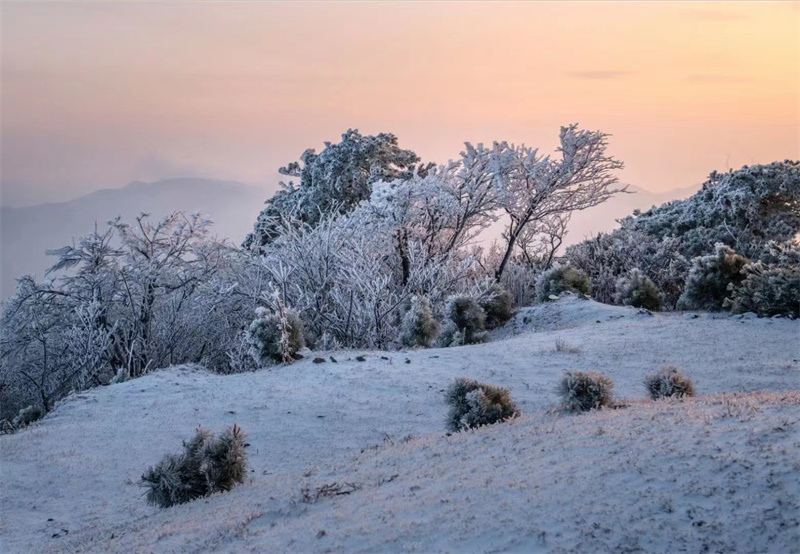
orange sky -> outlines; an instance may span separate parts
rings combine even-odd
[[[442,162],[457,156],[464,141],[508,140],[552,149],[560,126],[572,122],[613,134],[610,150],[628,166],[620,176],[626,182],[656,191],[700,183],[711,170],[800,156],[800,2],[597,2],[464,3],[454,2],[202,2],[2,3],[2,201],[11,205],[65,199],[99,188],[118,187],[134,179],[147,180],[178,176],[204,176],[240,180],[266,187],[274,187],[276,168],[352,127],[367,133],[386,131],[398,134],[402,146],[416,150],[424,159]]]

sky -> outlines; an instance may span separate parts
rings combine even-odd
[[[354,127],[365,133],[392,132],[425,160],[441,163],[457,157],[465,141],[490,143],[498,139],[553,150],[560,126],[573,123],[612,134],[609,151],[626,164],[620,180],[656,192],[698,184],[712,171],[800,157],[800,2],[244,2],[1,2],[2,44],[0,147],[0,204],[16,206],[66,200],[98,189],[120,187],[134,180],[152,181],[174,177],[205,177],[238,180],[274,191],[279,179],[276,169]]]

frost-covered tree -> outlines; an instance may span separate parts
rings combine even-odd
[[[745,276],[742,271],[749,261],[722,243],[718,243],[713,254],[695,257],[692,261],[692,265],[686,280],[685,289],[679,300],[677,305],[679,309],[688,310],[719,310],[723,308],[724,302],[730,291],[739,287]]]
[[[619,192],[624,192],[625,188],[613,188],[618,181],[613,171],[622,169],[623,163],[606,154],[608,135],[600,132],[581,130],[574,124],[560,129],[559,159],[541,155],[537,150],[522,145],[515,146],[504,143],[496,143],[494,149],[500,201],[503,209],[509,218],[509,222],[504,232],[505,252],[495,273],[496,279],[500,279],[514,252],[518,241],[533,225],[546,225],[554,219],[564,218],[574,211],[589,208],[600,204]]]
[[[221,316],[224,297],[231,291],[215,291],[214,281],[220,269],[231,256],[230,247],[207,236],[210,222],[199,216],[177,213],[152,223],[144,213],[131,225],[115,218],[104,232],[96,230],[76,243],[51,252],[58,258],[48,274],[51,279],[39,283],[30,277],[20,278],[15,296],[3,304],[0,340],[0,375],[9,384],[3,391],[3,411],[35,402],[47,412],[56,400],[75,390],[106,383],[117,374],[136,377],[156,368],[178,363],[199,362],[212,366],[224,357],[228,345],[219,330],[231,322],[230,311]]]
[[[382,180],[390,181],[396,179],[410,177],[420,159],[414,152],[399,148],[396,135],[385,133],[364,136],[356,130],[351,129],[342,135],[341,142],[334,144],[327,141],[323,150],[318,154],[312,149],[305,150],[299,162],[293,162],[279,169],[279,173],[299,180],[281,184],[281,189],[270,199],[244,243],[244,248],[257,250],[274,240],[279,235],[283,221],[288,220],[314,226],[326,215],[350,213],[361,201],[370,197],[373,183]],[[420,167],[423,173],[427,167]]]

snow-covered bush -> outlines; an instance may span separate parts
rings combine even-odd
[[[433,343],[439,332],[439,326],[432,314],[430,303],[425,297],[415,296],[412,299],[409,309],[403,319],[401,330],[401,341],[404,346],[412,347],[417,346],[428,347]]]
[[[44,416],[44,410],[37,405],[30,405],[25,408],[21,409],[12,421],[12,424],[15,429],[20,429],[28,426],[29,424],[39,420]]]
[[[488,384],[478,382],[461,376],[453,382],[446,391],[446,401],[450,407],[447,422],[448,429],[454,432],[478,427],[504,421],[518,416],[520,412],[511,398],[507,389]]]
[[[658,288],[649,277],[637,268],[633,268],[628,273],[617,280],[614,299],[616,303],[654,311],[660,310],[661,305],[661,295]]]
[[[741,270],[749,263],[747,259],[736,253],[729,247],[721,243],[717,243],[714,254],[694,258],[686,282],[684,291],[678,301],[678,308],[685,310],[721,310],[730,290],[737,289],[745,277]]]
[[[142,476],[140,484],[148,489],[146,498],[149,504],[164,507],[183,503],[218,492],[228,491],[244,481],[247,463],[245,450],[244,433],[237,425],[225,429],[218,437],[203,428],[198,428],[194,437],[189,441],[184,441],[182,453],[165,455],[161,462],[149,468]]]
[[[448,299],[445,309],[445,315],[454,325],[457,331],[462,338],[461,344],[473,344],[483,342],[486,338],[485,327],[486,315],[483,309],[474,299],[463,296],[456,296]],[[442,334],[445,335],[451,331],[452,327],[446,325]]]
[[[686,200],[670,202],[643,212],[638,210],[621,221],[618,229],[569,247],[564,255],[569,263],[585,271],[591,278],[594,297],[601,302],[612,302],[616,280],[632,268],[639,268],[662,291],[664,308],[675,309],[689,271],[689,260],[714,254],[715,243],[724,243],[741,255],[753,260],[763,257],[771,241],[781,243],[791,240],[800,230],[800,161],[787,161],[758,165],[723,174],[713,172],[697,193]]]
[[[695,389],[691,379],[682,375],[676,367],[672,366],[666,366],[661,368],[658,372],[646,376],[644,380],[644,384],[651,399],[655,400],[666,397],[686,397],[695,396]]]
[[[561,265],[552,268],[542,273],[537,282],[536,296],[538,302],[544,302],[549,300],[551,296],[558,296],[563,292],[567,291],[589,295],[591,292],[591,283],[586,273],[569,265]]]
[[[613,391],[614,385],[611,379],[597,372],[591,371],[586,372],[576,371],[567,371],[560,381],[557,391],[565,408],[574,411],[586,411],[603,407],[609,407],[613,405]]]
[[[746,265],[742,270],[745,276],[739,287],[733,290],[730,298],[725,300],[725,307],[729,307],[734,313],[753,312],[761,316],[785,315],[796,318],[800,317],[800,245],[789,243],[783,245],[772,243],[766,256],[761,260]]]
[[[251,356],[262,367],[279,363],[290,362],[300,349],[305,346],[303,328],[300,318],[293,312],[284,309],[281,313],[272,312],[262,306],[256,309],[256,318],[251,322],[246,336],[250,349]]]
[[[485,325],[487,329],[492,329],[501,326],[513,317],[514,311],[514,300],[511,294],[498,283],[492,283],[479,292],[478,303],[485,313]]]

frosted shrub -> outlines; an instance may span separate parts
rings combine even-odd
[[[552,268],[542,273],[537,282],[537,287],[536,294],[538,302],[544,302],[549,300],[550,296],[559,296],[562,292],[569,291],[589,295],[591,292],[591,286],[589,278],[586,273],[569,265],[565,265]]]
[[[634,268],[625,275],[619,278],[616,283],[616,291],[614,297],[616,303],[654,311],[658,311],[661,307],[661,295],[658,288],[649,277],[644,274],[641,270]]]
[[[283,318],[279,314],[270,312],[265,308],[261,307],[256,310],[256,318],[252,321],[246,336],[246,340],[249,345],[250,353],[253,358],[259,365],[264,366],[290,361],[305,345],[302,322],[297,315],[290,311],[283,311]]]
[[[485,313],[485,325],[487,329],[492,329],[501,326],[513,317],[514,311],[514,299],[510,292],[497,283],[492,283],[482,293],[479,298],[478,303]]]
[[[416,296],[412,300],[409,310],[405,315],[402,322],[401,337],[401,341],[404,346],[412,347],[416,346],[429,347],[439,333],[439,325],[432,315],[430,303],[427,298]]]
[[[800,316],[800,246],[791,243],[782,245],[773,243],[769,245],[769,254],[764,261],[760,261],[746,265],[743,270],[745,277],[740,287],[733,291],[730,298],[725,300],[725,307],[730,307],[733,312],[738,313],[750,311],[762,316],[784,315],[796,318]]]
[[[597,372],[591,371],[585,372],[576,371],[567,372],[559,383],[557,392],[561,396],[563,405],[568,409],[574,411],[585,411],[613,405],[613,391],[614,385],[611,379]]]
[[[184,451],[179,454],[167,454],[158,465],[149,468],[142,476],[140,484],[147,488],[147,502],[152,505],[166,507],[183,503],[218,492],[231,490],[235,485],[243,483],[246,470],[246,456],[244,450],[244,433],[237,425],[226,429],[217,437],[207,430],[199,428],[192,439],[183,443]]]
[[[729,288],[736,289],[744,279],[742,269],[748,264],[748,260],[742,256],[737,254],[728,246],[718,242],[712,255],[694,257],[685,285],[685,289],[678,301],[677,308],[684,310],[720,310],[723,306],[724,300],[728,296]]]
[[[655,400],[666,397],[676,397],[695,396],[695,390],[692,380],[682,375],[675,366],[665,366],[656,373],[649,375],[645,377],[644,384],[651,399]]]
[[[31,405],[21,409],[11,423],[16,430],[28,426],[29,424],[39,420],[44,416],[44,411],[37,405]]]
[[[447,302],[445,309],[445,315],[455,326],[457,332],[461,334],[460,344],[471,344],[483,342],[486,338],[485,327],[486,315],[483,309],[476,301],[471,298],[465,297],[451,297]],[[452,326],[446,326],[445,331],[451,332],[453,328]],[[455,333],[453,338],[458,339]]]
[[[478,427],[504,421],[518,416],[520,412],[510,397],[507,389],[488,384],[478,382],[461,376],[455,380],[446,391],[446,401],[450,407],[447,423],[448,429],[454,432]]]

